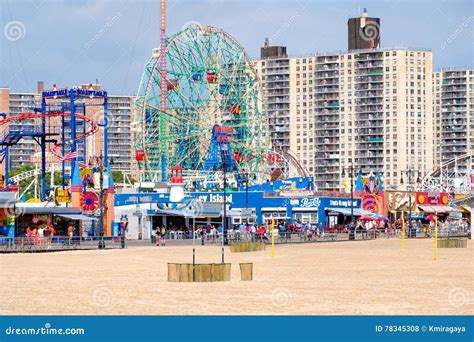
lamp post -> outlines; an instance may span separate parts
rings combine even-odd
[[[103,239],[104,221],[104,193],[103,182],[104,178],[103,171],[103,160],[104,158],[101,149],[99,157],[99,190],[100,188],[99,197],[100,212],[99,219],[99,238],[98,247],[99,249],[103,249],[105,247]]]
[[[249,200],[248,195],[248,186],[249,178],[248,178],[249,176],[247,172],[245,175],[245,191],[246,195],[245,199],[246,209],[248,209],[248,204]]]
[[[100,206],[99,217],[99,237],[98,248],[101,249],[105,248],[105,244],[103,240],[104,232],[104,223],[105,211],[107,210],[107,206],[104,202],[105,197],[104,194],[105,191],[104,186],[104,167],[107,167],[109,161],[106,157],[104,158],[103,154],[101,149],[99,157],[99,191],[100,189],[99,196],[99,202]],[[109,163],[113,164],[113,159],[111,158]],[[108,179],[110,179],[111,175],[108,175]]]
[[[226,162],[225,158],[222,158],[223,176],[223,215],[222,236],[222,265],[224,262],[224,245],[227,244],[226,238],[227,234],[227,224],[226,205],[226,197],[227,191],[226,193],[227,181],[226,183],[227,169]]]
[[[354,192],[353,186],[354,172],[354,167],[352,161],[350,167],[344,168],[342,170],[342,177],[345,177],[345,171],[346,169],[349,173],[350,181],[350,198],[351,204],[350,202],[351,212],[351,218],[352,230],[350,234],[350,239],[354,241],[354,237],[355,237],[353,232],[355,228],[354,225],[354,210],[353,206]]]
[[[409,168],[401,171],[401,175],[400,184],[404,185],[403,184],[403,177],[404,173],[408,178],[407,189],[409,192],[409,237],[413,237],[413,231],[412,233],[413,228],[412,221],[412,200],[410,192],[415,190],[414,185],[421,182],[420,177],[420,171]],[[415,176],[416,178],[416,184],[415,181]]]

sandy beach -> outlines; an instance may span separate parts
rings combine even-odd
[[[1,290],[0,314],[30,314],[59,315],[94,314],[211,315],[284,314],[321,315],[398,314],[449,315],[474,314],[474,286],[473,243],[469,240],[467,249],[439,249],[439,261],[433,261],[433,240],[406,240],[406,255],[402,255],[400,239],[372,241],[278,245],[273,259],[269,246],[265,252],[232,253],[226,248],[226,262],[232,263],[232,278],[230,282],[214,283],[167,283],[167,262],[191,262],[192,247],[137,247],[119,250],[74,251],[53,253],[0,255]],[[197,251],[197,262],[221,262],[221,247],[198,246]],[[240,280],[239,262],[254,262],[254,280],[246,282]]]

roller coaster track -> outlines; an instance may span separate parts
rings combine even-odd
[[[32,177],[36,177],[39,175],[41,175],[41,169],[37,168],[39,169],[36,169],[25,171],[9,178],[9,181],[14,182],[12,183],[18,184],[19,182]],[[51,168],[48,167],[46,170],[46,174],[47,173],[51,172]]]
[[[471,183],[470,177],[473,172],[472,167],[472,163],[474,159],[474,153],[466,153],[468,154],[461,155],[446,161],[441,164],[441,166],[433,168],[422,178],[419,189],[423,191],[431,191],[438,192],[440,191],[453,193],[470,193]],[[461,169],[459,166],[467,166]]]
[[[0,127],[11,122],[29,120],[41,119],[44,117],[49,118],[65,116],[70,116],[70,112],[62,111],[50,111],[44,114],[40,113],[29,112],[14,116],[8,117],[0,121]],[[82,120],[89,125],[89,129],[84,133],[81,134],[76,137],[75,141],[81,141],[86,137],[96,133],[98,131],[99,127],[97,123],[84,115],[76,113],[75,117]],[[56,141],[49,151],[55,157],[61,161],[69,161],[77,157],[74,153],[70,151],[63,156],[58,150],[62,147],[62,142]],[[60,134],[60,130],[51,130],[52,126],[48,125],[46,127],[51,131],[47,132],[40,132],[43,134],[56,135]],[[5,137],[10,133],[11,129],[7,131],[5,128],[5,133],[0,138],[0,145],[2,144]],[[31,132],[27,133],[22,133],[22,130],[16,133],[12,133],[21,136],[30,136]],[[36,126],[34,132],[38,135],[38,130]],[[62,131],[65,127],[61,127]]]

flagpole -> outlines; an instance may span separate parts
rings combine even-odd
[[[435,245],[434,258],[435,261],[438,260],[438,218],[436,214],[435,217],[435,224],[434,241]]]
[[[402,242],[402,253],[404,256],[405,252],[405,224],[404,211],[402,211],[402,230],[401,234]]]
[[[272,243],[272,247],[271,249],[272,257],[276,256],[275,255],[274,236],[274,218],[272,214],[271,234]]]

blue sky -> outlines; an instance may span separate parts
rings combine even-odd
[[[93,82],[97,78],[111,94],[136,94],[143,68],[151,53],[151,49],[159,45],[159,0],[148,1],[132,0],[117,1],[109,0],[92,1],[38,0],[1,0],[0,86],[8,86],[14,91],[35,91],[37,80],[44,80],[47,88],[55,82],[59,86],[72,86],[77,84]],[[359,16],[364,7],[368,8],[369,16],[381,17],[381,38],[383,47],[404,46],[429,48],[433,50],[434,68],[472,66],[474,58],[474,2],[467,0],[393,0],[363,1],[347,0],[343,1],[277,0],[168,0],[168,35],[193,22],[222,28],[242,44],[253,59],[259,56],[259,48],[268,36],[272,44],[286,45],[290,55],[308,54],[343,50],[347,49],[347,18]]]

